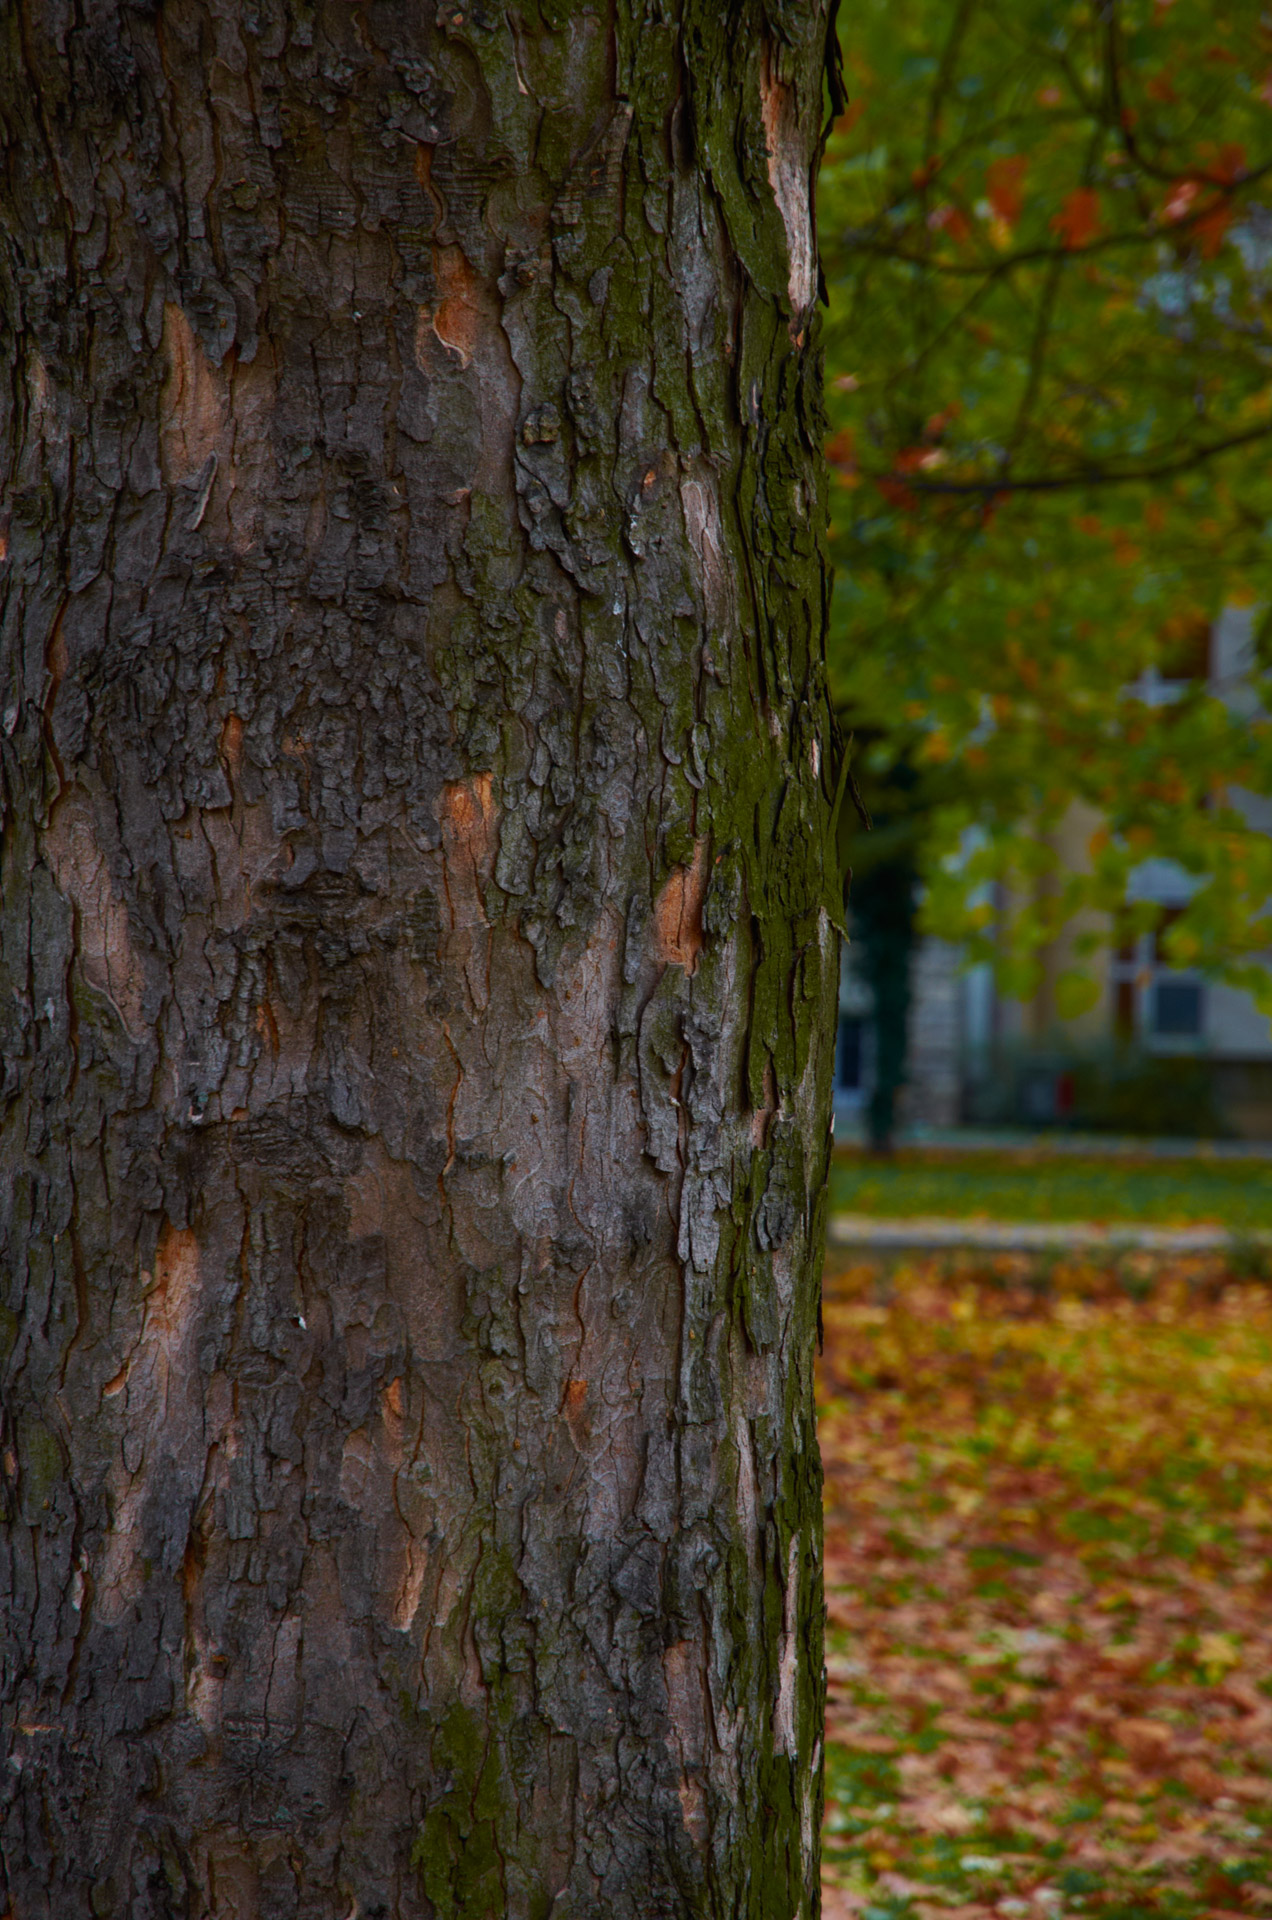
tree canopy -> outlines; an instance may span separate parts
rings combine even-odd
[[[859,0],[840,23],[846,85],[818,194],[831,327],[828,332],[835,698],[881,770],[903,758],[924,776],[927,924],[995,960],[1008,990],[1031,990],[1041,947],[1086,908],[1105,910],[1125,932],[1150,926],[1159,908],[1125,904],[1133,872],[1150,857],[1171,859],[1195,879],[1191,903],[1165,935],[1175,962],[1210,967],[1267,994],[1258,952],[1272,943],[1272,841],[1249,821],[1248,794],[1272,791],[1272,732],[1249,692],[1206,685],[1200,646],[1224,606],[1270,604],[1272,384],[1272,21],[1250,0],[912,0]],[[1050,836],[1076,800],[1095,810],[1084,870],[1063,866]],[[1061,981],[1060,1012],[1079,1012],[1096,990],[1079,965]],[[1266,632],[1256,615],[1255,680]]]

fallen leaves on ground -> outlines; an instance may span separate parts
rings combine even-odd
[[[1106,1920],[1272,1913],[1272,1291],[1232,1279],[1215,1260],[1055,1266],[1004,1258],[846,1264],[828,1272],[821,1436],[826,1473],[827,1713],[826,1920],[1100,1913]]]

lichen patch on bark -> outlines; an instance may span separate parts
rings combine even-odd
[[[799,101],[796,89],[776,74],[771,44],[766,43],[760,81],[769,178],[786,233],[789,263],[788,290],[790,304],[797,319],[805,315],[816,294],[815,244],[812,226],[811,189],[811,142],[799,119]]]
[[[797,1754],[796,1693],[798,1670],[799,1631],[799,1563],[800,1541],[793,1537],[788,1546],[787,1571],[783,1601],[783,1621],[778,1673],[778,1689],[774,1712],[775,1731],[779,1746],[792,1760]]]
[[[689,539],[699,563],[708,619],[708,645],[712,638],[727,643],[733,627],[735,603],[733,587],[728,568],[719,504],[714,477],[704,471],[681,482],[681,495]]]

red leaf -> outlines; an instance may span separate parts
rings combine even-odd
[[[1052,218],[1051,227],[1062,239],[1067,248],[1076,249],[1087,245],[1098,233],[1100,225],[1098,193],[1091,188],[1080,188],[1071,193],[1065,201],[1061,211]]]
[[[1220,200],[1197,219],[1193,230],[1196,236],[1200,250],[1205,257],[1212,258],[1218,254],[1233,217],[1231,205],[1225,200]]]
[[[933,231],[946,231],[957,245],[970,237],[971,229],[969,221],[961,209],[947,203],[934,209],[928,216],[928,228]]]
[[[1022,156],[994,160],[987,172],[987,196],[995,215],[1010,226],[1014,226],[1020,218],[1024,203],[1023,184],[1029,161]]]
[[[831,464],[848,469],[855,468],[855,449],[854,436],[851,430],[843,429],[836,433],[828,442],[825,450],[827,459]]]
[[[880,476],[876,483],[879,492],[888,504],[904,511],[911,512],[917,508],[917,499],[912,490],[901,482]]]
[[[1229,143],[1220,148],[1213,169],[1213,177],[1227,184],[1235,184],[1245,172],[1247,163],[1245,147],[1236,143]]]

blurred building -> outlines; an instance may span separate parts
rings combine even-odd
[[[1096,1005],[1075,1020],[1058,1017],[1054,983],[1071,964],[1073,943],[1084,929],[1076,926],[1046,956],[1042,984],[1033,999],[1022,1003],[997,994],[989,967],[964,968],[957,949],[931,938],[914,947],[907,1081],[899,1106],[902,1126],[1071,1126],[1272,1140],[1272,1026],[1250,995],[1194,971],[1171,968],[1164,956],[1161,931],[1110,950],[1105,938]],[[1255,713],[1253,611],[1231,607],[1199,637],[1197,658],[1180,658],[1178,675],[1148,674],[1139,691],[1152,703],[1172,700],[1204,673],[1212,691],[1237,713]],[[851,945],[845,951],[841,988],[836,1104],[845,1119],[864,1110],[871,1090],[872,1040],[870,994],[855,974]],[[1149,861],[1133,876],[1132,897],[1157,902],[1171,914],[1185,907],[1195,880],[1168,861]],[[1099,816],[1075,805],[1054,842],[1063,862],[1082,863]],[[1236,797],[1251,822],[1272,834],[1272,800],[1251,794]]]

